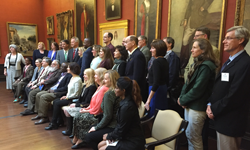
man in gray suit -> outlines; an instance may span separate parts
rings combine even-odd
[[[68,55],[67,62],[77,62],[79,59],[80,58],[78,54],[79,41],[78,37],[72,37],[71,40],[71,46],[72,48],[68,51]]]
[[[58,51],[56,57],[57,61],[58,59],[60,63],[61,64],[65,62],[67,62],[68,58],[69,45],[69,41],[67,40],[62,40],[62,47],[63,49]]]
[[[140,35],[138,38],[138,46],[140,49],[140,50],[144,55],[146,59],[146,67],[148,63],[148,61],[149,61],[151,57],[151,53],[149,48],[147,46],[147,37],[143,35]]]

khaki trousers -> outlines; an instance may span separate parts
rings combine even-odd
[[[50,102],[56,99],[56,95],[53,93],[49,93],[46,91],[42,91],[40,92],[36,95],[36,102],[35,107],[38,112],[38,116],[43,117],[48,117],[48,113],[49,105],[52,103]]]
[[[36,100],[35,102],[36,96],[36,94],[40,92],[41,92],[38,86],[37,88],[30,91],[28,97],[28,109],[33,110],[31,111],[37,112],[37,110],[35,108],[35,104]]]
[[[242,137],[232,137],[222,134],[218,132],[216,132],[217,136],[217,149],[220,150],[240,150],[241,141]]]
[[[13,83],[13,87],[15,91],[15,98],[19,98],[24,90],[24,88],[23,90],[24,86],[28,83],[26,82],[25,82],[19,81],[21,82]]]

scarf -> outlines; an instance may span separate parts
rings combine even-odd
[[[112,70],[116,70],[118,72],[119,65],[123,62],[126,62],[124,60],[116,59],[114,61],[115,65],[113,66]]]

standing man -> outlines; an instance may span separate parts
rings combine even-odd
[[[71,40],[71,46],[72,48],[68,51],[68,55],[67,62],[77,62],[80,58],[78,54],[79,47],[78,49],[79,45],[79,41],[78,37],[72,37]]]
[[[113,34],[109,32],[105,32],[107,33],[104,33],[103,37],[103,41],[110,50],[113,57],[114,59],[114,54],[115,48],[111,43],[111,42],[113,38]]]
[[[141,52],[144,54],[146,60],[146,64],[147,66],[149,59],[150,61],[151,55],[150,49],[147,47],[147,37],[143,35],[142,35],[138,37],[138,47],[139,47]]]
[[[62,47],[63,49],[58,51],[56,56],[56,60],[59,60],[60,64],[65,63],[63,62],[67,62],[68,58],[69,45],[69,41],[67,40],[63,40],[61,41],[62,43]]]
[[[225,38],[223,42],[224,46],[224,51],[230,54],[229,59],[225,62],[217,76],[215,80],[213,91],[211,97],[207,100],[210,102],[207,107],[207,111],[206,112],[209,118],[214,120],[214,126],[217,133],[217,150],[240,150],[241,140],[245,133],[247,126],[249,106],[250,88],[250,58],[244,49],[249,40],[249,30],[242,26],[236,26],[227,30]]]
[[[86,50],[83,54],[82,58],[82,62],[80,76],[83,80],[83,73],[85,69],[90,68],[90,64],[93,58],[94,58],[92,52],[92,43],[90,39],[91,38],[85,38],[83,44],[83,45]]]
[[[146,87],[146,69],[145,71],[146,65],[146,61],[144,56],[137,46],[138,40],[138,38],[134,36],[128,36],[126,39],[126,49],[128,50],[129,56],[128,61],[126,66],[125,75],[129,77],[132,80],[138,81],[137,82],[140,87],[141,91],[141,95],[143,99],[144,103],[146,100],[146,94],[147,96]]]

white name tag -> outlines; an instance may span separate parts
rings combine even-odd
[[[224,81],[229,82],[229,73],[222,73],[221,76],[221,81]]]

